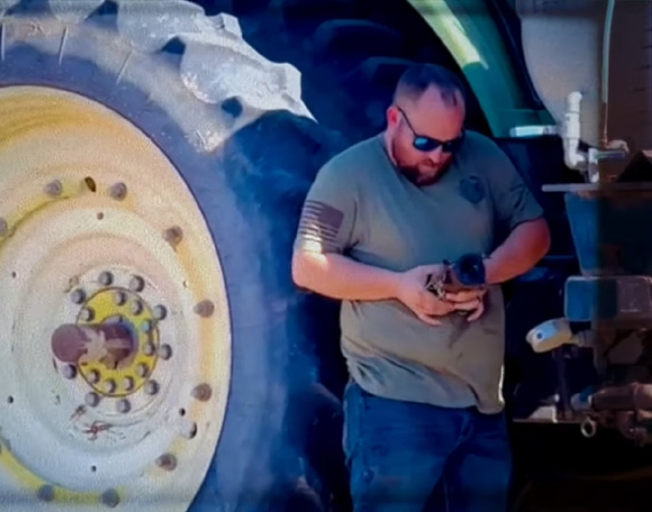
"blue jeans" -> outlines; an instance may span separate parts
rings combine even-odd
[[[511,458],[504,414],[486,415],[479,413],[476,408],[452,409],[422,404],[384,399],[365,392],[358,384],[348,383],[344,397],[344,449],[350,474],[351,493],[355,512],[506,512],[511,469]],[[433,503],[433,492],[441,481],[443,485],[439,504]]]

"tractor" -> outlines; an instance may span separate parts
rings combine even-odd
[[[554,238],[550,252],[531,272],[505,285],[508,340],[504,386],[516,461],[513,506],[515,511],[578,510],[593,496],[593,510],[635,510],[633,492],[617,495],[610,483],[646,478],[652,417],[650,330],[652,323],[652,245],[644,231],[651,216],[652,128],[652,1],[601,0],[0,0],[0,508],[9,512],[94,512],[111,509],[127,512],[350,512],[343,459],[341,395],[347,376],[339,349],[338,303],[297,289],[290,276],[291,251],[303,200],[319,168],[337,152],[383,129],[385,111],[398,77],[410,62],[433,62],[454,69],[470,89],[467,127],[492,137],[508,155],[544,208]]]

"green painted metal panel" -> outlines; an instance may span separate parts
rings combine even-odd
[[[515,126],[546,124],[554,124],[553,119],[546,110],[532,110],[527,107],[524,95],[520,89],[513,64],[494,21],[483,0],[408,0],[411,4],[423,17],[457,62],[468,81],[486,116],[494,137],[509,137],[509,130]]]

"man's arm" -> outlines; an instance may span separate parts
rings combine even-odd
[[[510,233],[504,242],[492,252],[485,262],[486,276],[488,284],[503,283],[526,273],[538,263],[548,251],[550,246],[550,234],[543,210],[506,154],[496,146],[489,170],[489,178],[497,222],[509,229]]]

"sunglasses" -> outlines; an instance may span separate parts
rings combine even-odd
[[[459,149],[464,139],[464,130],[457,138],[446,141],[442,141],[429,137],[417,134],[404,111],[400,107],[396,107],[401,114],[410,130],[413,132],[413,147],[417,150],[423,152],[431,152],[441,147],[443,153],[454,153]]]

